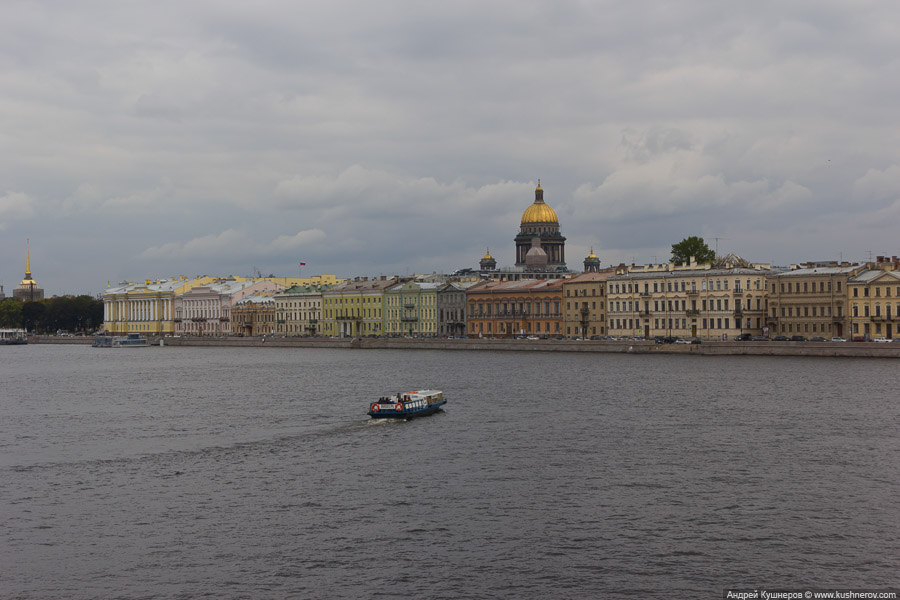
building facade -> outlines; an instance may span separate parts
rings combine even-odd
[[[864,269],[858,265],[829,263],[794,267],[789,269],[771,273],[768,279],[768,302],[767,321],[769,338],[779,335],[790,337],[797,336],[810,337],[842,337],[848,334],[849,314],[847,308],[848,280]]]
[[[453,281],[445,284],[437,290],[438,336],[466,336],[466,290],[478,282],[472,281]]]
[[[870,340],[881,338],[892,340],[898,337],[900,329],[900,266],[895,256],[893,262],[881,262],[868,265],[868,268],[850,277],[848,281],[849,322],[852,339]]]
[[[315,336],[321,334],[322,291],[332,286],[294,286],[274,294],[276,309],[276,332],[281,335],[294,336]]]
[[[184,293],[197,286],[214,283],[214,278],[205,276],[191,279],[184,277],[160,280],[147,280],[142,283],[123,282],[106,290],[103,295],[104,309],[104,318],[103,331],[113,335],[124,335],[128,333],[138,333],[152,335],[162,335],[175,333],[174,310],[175,297]]]
[[[616,269],[608,269],[601,271],[590,271],[574,277],[564,280],[562,285],[564,299],[563,310],[564,334],[568,337],[579,337],[602,336],[606,335],[606,283],[608,278],[616,275]]]
[[[237,302],[254,295],[274,292],[283,289],[282,285],[269,280],[247,281],[239,281],[233,278],[215,280],[213,283],[195,286],[181,294],[174,295],[174,331],[176,335],[221,336],[242,332],[232,329],[231,310]]]
[[[408,281],[385,290],[384,296],[385,334],[394,336],[403,335],[429,337],[437,335],[438,327],[437,292],[439,288],[443,287],[444,283]]]
[[[675,337],[711,340],[729,339],[743,334],[762,335],[765,326],[766,308],[766,278],[769,271],[769,265],[752,265],[737,267],[727,263],[715,267],[709,264],[700,265],[693,261],[689,265],[679,266],[669,263],[630,267],[626,273],[609,277],[607,281],[607,306],[608,334],[619,337]]]
[[[562,323],[563,281],[559,279],[539,279],[511,281],[486,281],[471,286],[467,291],[468,310],[467,315],[468,337],[492,337],[505,338],[523,335],[550,336],[562,335]]]
[[[232,318],[232,331],[236,334],[247,336],[257,336],[274,335],[276,326],[275,300],[272,294],[268,292],[249,296],[235,303],[231,310]]]
[[[385,291],[399,284],[400,278],[382,276],[377,278],[358,277],[332,287],[322,292],[322,309],[323,333],[328,336],[347,337],[358,337],[372,335],[383,335],[385,331],[385,312],[384,299]]]

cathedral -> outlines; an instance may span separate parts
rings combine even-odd
[[[516,252],[516,267],[542,267],[548,270],[557,270],[566,271],[565,254],[565,244],[566,238],[560,234],[559,222],[556,212],[544,202],[542,188],[539,181],[535,193],[535,200],[523,213],[521,220],[519,233],[515,236]],[[546,263],[543,261],[546,254]]]

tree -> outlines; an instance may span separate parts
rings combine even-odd
[[[22,328],[22,302],[13,298],[6,298],[0,301],[0,327],[7,328]]]
[[[38,301],[31,301],[23,303],[22,312],[23,323],[26,329],[30,331],[35,331],[41,324],[46,308],[42,302]]]
[[[671,262],[681,265],[688,264],[691,257],[694,257],[698,264],[711,263],[716,260],[715,252],[704,242],[703,238],[696,236],[691,236],[672,246],[672,251]]]

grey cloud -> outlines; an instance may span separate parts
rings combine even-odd
[[[699,2],[456,2],[452,3],[319,1],[105,3],[90,0],[76,4],[17,3],[0,24],[0,174],[0,227],[32,238],[42,263],[38,279],[50,292],[95,291],[109,278],[235,271],[264,260],[270,269],[294,269],[298,252],[310,265],[348,276],[382,271],[451,269],[476,262],[488,245],[503,265],[512,261],[512,239],[538,176],[570,242],[569,262],[576,265],[592,243],[603,259],[648,261],[688,234],[718,236],[748,258],[789,263],[829,254],[860,260],[871,247],[894,245],[900,139],[895,115],[900,96],[900,5],[891,0],[851,4],[837,0],[734,4]],[[19,278],[20,240],[4,235],[0,280]],[[101,231],[106,247],[126,249],[112,256],[89,240],[72,241],[82,231]],[[327,242],[300,244],[296,232],[327,232]],[[398,243],[400,236],[428,243]],[[253,258],[232,250],[247,247]]]

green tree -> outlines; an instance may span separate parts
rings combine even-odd
[[[671,262],[681,265],[688,264],[691,257],[694,257],[698,264],[711,263],[716,260],[715,252],[704,242],[703,238],[696,236],[691,236],[672,246],[672,251]]]
[[[0,327],[7,328],[22,328],[22,302],[13,298],[5,298],[0,303]]]
[[[38,329],[44,330],[43,319],[46,309],[44,304],[39,301],[30,301],[24,303],[22,309],[22,315],[24,327],[30,331],[34,331]]]

